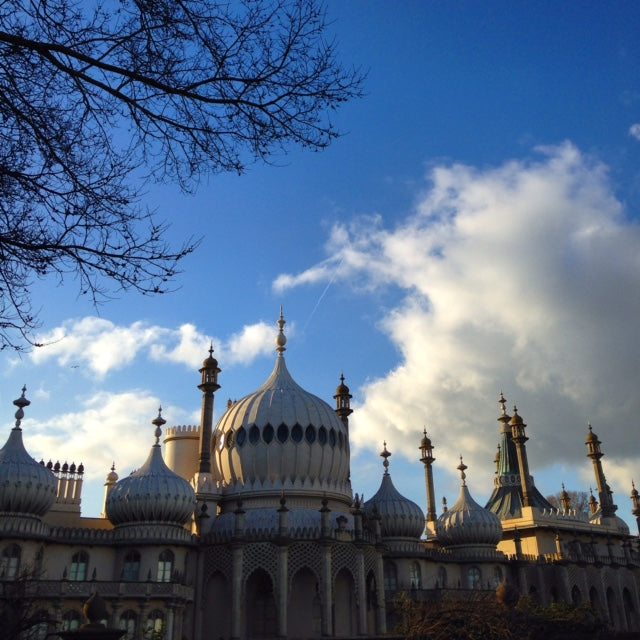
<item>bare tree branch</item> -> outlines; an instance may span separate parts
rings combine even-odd
[[[80,0],[7,0],[0,3],[0,348],[34,345],[33,332],[38,325],[29,290],[33,279],[54,275],[62,282],[72,275],[96,304],[117,291],[131,289],[147,294],[164,292],[176,274],[179,262],[198,245],[191,238],[175,249],[166,242],[168,226],[141,206],[144,181],[176,181],[184,191],[194,190],[203,174],[227,171],[242,172],[248,163],[267,160],[295,145],[320,151],[338,136],[329,116],[342,102],[361,95],[362,73],[339,64],[334,43],[326,39],[327,21],[324,8],[315,0],[240,0],[232,2],[201,0],[113,0],[89,4]]]

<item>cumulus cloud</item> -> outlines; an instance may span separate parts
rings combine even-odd
[[[116,463],[121,475],[126,474],[143,463],[145,455],[154,441],[153,434],[154,428],[150,421],[156,416],[160,402],[158,398],[146,391],[134,390],[124,393],[101,392],[79,401],[75,410],[55,415],[43,420],[24,419],[23,424],[25,441],[30,454],[37,458],[41,458],[86,464],[85,475],[88,480],[104,478],[112,462]],[[181,410],[171,407],[164,407],[163,415],[173,422],[184,414]],[[122,442],[128,442],[126,447],[121,446]]]
[[[636,123],[631,126],[629,130],[629,134],[636,139],[640,141],[640,123]]]
[[[366,447],[386,439],[390,446],[413,459],[423,424],[437,447],[438,467],[454,470],[461,452],[470,468],[470,477],[491,478],[498,436],[496,399],[501,389],[529,425],[529,450],[533,473],[558,463],[574,470],[572,478],[564,478],[568,487],[589,469],[584,442],[589,419],[602,441],[611,480],[629,485],[636,462],[629,457],[629,429],[640,412],[637,375],[640,350],[635,321],[640,315],[640,227],[628,219],[611,186],[605,166],[568,144],[540,150],[535,160],[509,161],[495,168],[480,169],[463,165],[437,166],[430,171],[428,185],[414,211],[392,229],[378,216],[335,226],[327,245],[328,259],[300,274],[284,274],[275,282],[283,288],[330,280],[339,264],[343,282],[356,283],[359,289],[393,287],[404,292],[403,300],[383,316],[381,327],[402,355],[396,367],[381,378],[367,381],[357,394],[360,401],[353,417],[351,435],[356,446]],[[625,495],[630,487],[614,486]]]
[[[218,358],[225,357],[225,366],[251,363],[255,358],[273,351],[274,326],[263,322],[245,326],[241,331],[230,336],[227,340],[212,338],[201,332],[192,324],[184,324],[176,329],[152,325],[139,321],[127,326],[118,325],[110,320],[91,316],[84,318],[69,320],[37,339],[46,346],[30,352],[29,357],[37,364],[53,359],[61,366],[77,367],[81,365],[97,377],[102,378],[110,372],[127,367],[143,353],[155,361],[182,364],[192,368],[201,362],[209,344],[213,343]]]

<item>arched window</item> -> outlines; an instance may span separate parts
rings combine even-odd
[[[493,577],[494,587],[497,588],[503,581],[503,572],[501,567],[500,566],[496,566],[495,568],[494,566],[494,572]]]
[[[164,550],[159,556],[157,570],[157,582],[170,582],[172,575],[174,558],[174,554],[169,550]]]
[[[19,546],[15,544],[13,544],[6,547],[3,551],[2,556],[0,559],[0,579],[14,579],[18,574],[21,556],[21,550]]]
[[[87,573],[89,557],[87,552],[83,551],[79,551],[72,556],[70,573],[69,574],[69,580],[76,581],[83,581],[87,579]]]
[[[481,589],[481,572],[479,568],[475,566],[473,566],[468,569],[467,575],[468,579],[468,588],[473,589]]]
[[[410,567],[410,583],[412,589],[421,589],[421,571],[419,563],[414,561]]]
[[[152,639],[164,637],[165,624],[163,611],[156,609],[149,613],[146,623],[144,637]]]
[[[63,614],[61,622],[62,631],[71,631],[79,629],[81,617],[79,612],[74,610],[69,610]]]
[[[125,631],[124,636],[121,636],[122,640],[133,640],[135,636],[136,630],[136,624],[137,618],[136,613],[132,610],[125,610],[120,617],[119,624],[119,628]]]
[[[122,576],[122,581],[138,581],[139,577],[140,563],[140,555],[136,550],[131,550],[125,555]]]
[[[397,569],[396,564],[388,560],[384,562],[383,570],[384,576],[384,586],[385,592],[392,592],[396,591],[398,587],[397,580]]]
[[[572,605],[577,606],[581,603],[582,599],[581,593],[580,590],[576,584],[572,588],[571,593]]]
[[[438,570],[437,579],[437,585],[435,585],[439,588],[447,588],[447,572],[445,567],[440,566]]]

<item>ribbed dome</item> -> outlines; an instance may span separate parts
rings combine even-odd
[[[169,469],[163,459],[159,442],[161,431],[160,426],[165,423],[160,414],[153,422],[156,426],[156,443],[152,446],[148,457],[144,464],[130,475],[118,481],[108,495],[106,502],[106,515],[113,525],[122,525],[148,523],[159,523],[183,525],[189,520],[194,511],[196,503],[195,492],[187,481]]]
[[[281,315],[279,333],[276,342],[279,354],[272,374],[258,390],[231,405],[216,426],[213,436],[212,454],[217,475],[223,486],[223,495],[244,494],[259,497],[261,493],[285,490],[287,495],[330,496],[350,506],[352,498],[349,476],[350,458],[348,433],[345,425],[328,403],[303,389],[294,381],[287,368],[283,354],[286,339],[282,331],[284,321]]]
[[[499,518],[492,512],[482,507],[473,500],[466,485],[464,471],[467,467],[461,462],[462,484],[459,498],[453,507],[439,517],[436,526],[438,540],[444,547],[458,547],[462,546],[487,547],[495,548],[502,538],[502,526]]]
[[[53,473],[30,456],[24,447],[20,425],[21,421],[24,416],[23,408],[31,404],[25,397],[26,388],[23,388],[21,397],[13,402],[18,408],[15,415],[16,422],[5,445],[0,451],[0,513],[7,513],[39,517],[45,514],[55,501],[57,490],[57,481]]]
[[[373,517],[375,509],[380,517],[381,532],[382,538],[420,538],[425,528],[425,515],[418,505],[400,494],[393,484],[390,474],[384,473],[380,487],[376,493],[370,500],[366,501],[364,505],[366,516]]]

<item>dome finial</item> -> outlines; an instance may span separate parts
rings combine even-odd
[[[457,468],[460,472],[461,477],[462,481],[462,486],[466,486],[466,476],[465,471],[468,467],[464,464],[463,459],[461,454],[460,456],[460,464]]]
[[[285,344],[286,346],[287,339],[283,331],[286,322],[284,318],[282,304],[280,307],[280,316],[277,322],[279,328],[279,332],[276,338],[276,350],[279,354],[281,358],[286,349]]]
[[[392,454],[387,449],[386,445],[386,441],[384,441],[383,446],[383,450],[379,455],[384,458],[383,466],[384,468],[384,475],[388,475],[389,462],[388,459]]]
[[[162,433],[161,427],[166,424],[166,420],[162,418],[161,412],[163,411],[161,405],[158,410],[158,415],[152,422],[156,427],[154,434],[156,439],[155,446],[159,446],[159,440]]]
[[[24,408],[30,405],[30,401],[25,397],[26,389],[26,385],[23,385],[22,392],[21,396],[17,399],[13,401],[13,404],[18,407],[18,409],[15,414],[16,421],[15,424],[15,429],[21,430],[20,426],[21,422],[24,417]]]
[[[502,416],[506,416],[506,400],[503,394],[502,390],[501,389],[499,397],[499,401],[498,401],[501,408],[501,414]]]

